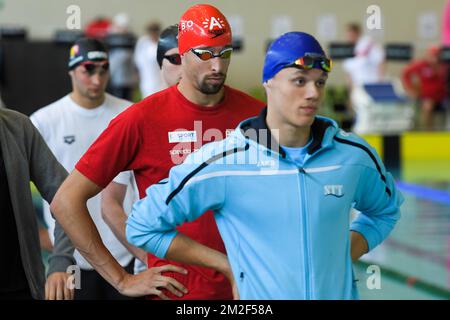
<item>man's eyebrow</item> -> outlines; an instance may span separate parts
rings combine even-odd
[[[295,68],[296,70],[297,71],[301,73],[302,75],[306,75],[308,74],[308,70],[307,70],[300,68]],[[323,70],[320,76],[322,78],[327,78],[328,80],[328,73],[324,71]]]
[[[304,75],[307,74],[307,71],[301,68],[297,68],[299,67],[295,68],[296,72],[299,72]]]

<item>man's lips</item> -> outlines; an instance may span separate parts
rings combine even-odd
[[[226,77],[224,75],[220,74],[216,74],[208,76],[205,78],[208,80],[222,80]]]
[[[301,110],[308,113],[315,113],[317,111],[317,107],[313,106],[304,106],[300,107]]]

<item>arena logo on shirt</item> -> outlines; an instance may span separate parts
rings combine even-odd
[[[169,143],[174,143],[193,142],[197,142],[197,135],[196,131],[174,131],[168,133],[169,141]]]
[[[64,138],[64,143],[69,144],[69,145],[75,142],[75,136],[73,135],[68,135],[70,136],[66,136],[62,137]]]

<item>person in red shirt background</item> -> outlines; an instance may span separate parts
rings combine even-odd
[[[76,247],[104,278],[123,294],[133,296],[151,295],[164,299],[233,299],[230,283],[224,275],[212,269],[175,263],[148,255],[149,270],[136,275],[127,274],[103,245],[86,209],[86,201],[104,189],[120,171],[133,170],[141,199],[145,194],[146,188],[166,178],[171,167],[182,162],[185,157],[206,143],[225,138],[228,132],[234,129],[240,121],[258,114],[264,105],[259,101],[239,91],[224,85],[232,51],[232,38],[230,25],[224,15],[216,8],[210,5],[195,5],[188,9],[180,19],[178,41],[182,64],[181,80],[178,84],[152,95],[130,107],[115,118],[80,160],[73,171],[58,191],[51,205],[52,211]],[[203,244],[225,253],[225,249],[211,212],[196,221],[179,226],[179,231]],[[187,291],[180,287],[180,283],[186,287]]]
[[[439,56],[440,54],[440,48],[436,46],[432,46],[427,51],[424,57],[407,65],[404,69],[402,75],[403,84],[408,95],[419,102],[421,113],[421,123],[424,128],[428,130],[433,129],[433,112],[443,107],[444,100],[447,96],[447,66],[440,62]]]
[[[86,37],[100,39],[104,39],[107,35],[112,25],[112,23],[110,19],[105,17],[97,17],[92,21],[87,24],[85,28],[85,33]]]

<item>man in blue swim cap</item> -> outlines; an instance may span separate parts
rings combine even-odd
[[[148,196],[136,202],[127,222],[127,236],[129,241],[160,257],[215,269],[225,274],[232,284],[235,298],[256,300],[279,299],[358,299],[358,294],[352,269],[352,262],[381,243],[389,234],[399,218],[399,208],[403,199],[396,189],[393,178],[385,169],[375,151],[361,138],[341,130],[334,120],[317,115],[332,62],[314,37],[303,32],[288,32],[274,41],[267,52],[263,72],[263,84],[267,94],[268,104],[258,117],[245,120],[222,142],[212,142],[188,157],[184,163],[172,168],[168,178],[146,190]],[[177,225],[197,219],[207,209],[214,210],[216,222],[227,250],[227,255],[201,244],[176,230]],[[349,227],[351,208],[361,212]]]
[[[263,85],[267,93],[268,101],[267,116],[266,120],[269,128],[276,128],[280,130],[281,144],[290,147],[300,147],[306,145],[310,139],[311,126],[314,120],[323,97],[326,82],[333,63],[326,55],[319,43],[313,36],[302,32],[289,32],[276,39],[271,45],[266,55],[263,71]],[[283,132],[287,131],[295,132],[294,136]]]

